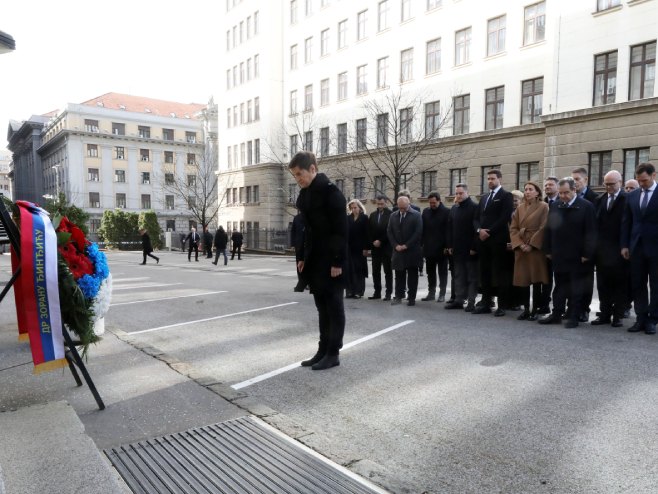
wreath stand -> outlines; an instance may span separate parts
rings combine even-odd
[[[72,340],[70,334],[63,326],[62,331],[66,349],[65,356],[72,374],[76,382],[77,386],[82,386],[83,383],[78,373],[77,369],[79,369],[93,396],[100,410],[104,410],[105,406],[87,369],[76,347],[81,342]],[[11,245],[20,260],[20,236],[18,228],[12,219],[5,205],[4,201],[0,198],[0,226],[4,227],[6,238],[0,237],[0,242],[12,244]],[[20,273],[20,265],[0,293],[0,304],[16,281]]]

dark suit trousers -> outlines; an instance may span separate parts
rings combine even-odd
[[[600,301],[600,310],[602,318],[608,318],[612,316],[621,319],[626,309],[628,297],[628,266],[622,264],[613,266],[597,265],[596,274],[597,287]]]
[[[198,243],[196,244],[192,242],[190,242],[188,249],[188,260],[191,260],[191,256],[193,249],[195,253],[195,260],[198,260],[199,251],[198,250]]]
[[[565,310],[567,299],[569,304],[569,310],[567,316],[568,319],[578,319],[578,315],[584,310],[584,296],[586,277],[585,268],[566,272],[554,272],[555,282],[555,287],[553,293],[553,311],[560,316]]]
[[[345,314],[343,300],[343,288],[329,287],[321,291],[313,293],[314,300],[319,316],[319,329],[320,335],[319,348],[319,352],[331,355],[338,355],[343,345],[343,339],[345,327]]]
[[[452,293],[456,303],[462,303],[466,301],[470,304],[474,304],[477,295],[478,273],[478,263],[477,258],[472,257],[470,258],[453,258],[453,279],[455,287]]]
[[[231,260],[233,260],[237,251],[239,261],[241,258],[241,249],[242,245],[236,245],[234,244],[232,248],[232,251]]]
[[[441,295],[445,295],[447,285],[448,271],[447,257],[442,255],[435,257],[426,257],[426,269],[428,280],[429,293],[435,293],[437,284],[437,270],[438,272],[438,276],[440,292]]]
[[[647,321],[653,323],[658,323],[658,258],[645,256],[642,252],[643,250],[640,243],[631,254],[631,275],[633,291],[633,300],[638,322],[643,323]],[[648,288],[647,285],[647,277],[648,279]]]
[[[498,298],[498,307],[504,309],[509,309],[511,304],[510,296],[511,284],[508,265],[509,261],[505,243],[493,243],[489,240],[480,243],[480,283],[482,294],[482,300],[487,301],[491,299],[494,294],[494,288]]]
[[[392,278],[391,257],[377,248],[373,248],[371,255],[372,259],[372,272],[374,288],[374,293],[377,295],[381,295],[382,291],[381,274],[382,266],[384,270],[385,284],[385,296],[390,297],[392,293]]]
[[[419,275],[418,267],[413,266],[402,270],[395,270],[395,298],[401,299],[405,299],[405,288],[408,288],[408,300],[415,300],[417,291]]]

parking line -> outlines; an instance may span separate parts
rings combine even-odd
[[[174,299],[192,297],[208,295],[213,294],[223,293],[227,293],[227,291],[214,291],[212,292],[206,292],[194,294],[177,296],[173,297],[169,297],[153,299],[148,299],[126,302],[116,303],[110,304],[110,307],[125,305],[140,303],[151,302],[157,302],[165,300],[170,300]]]
[[[150,288],[166,286],[180,285],[183,282],[180,282],[176,283],[157,284],[141,285],[134,285],[124,286],[114,287],[114,285],[112,289],[113,291],[120,290],[124,290],[142,288]]]
[[[281,374],[299,367],[301,362],[297,362],[278,369],[245,381],[232,385],[231,388],[238,390],[270,378]],[[366,341],[373,339],[386,333],[415,322],[414,320],[407,320],[356,340],[343,346],[343,351]]]
[[[299,303],[297,302],[290,302],[288,303],[280,304],[233,313],[224,315],[192,321],[188,321],[180,323],[143,330],[132,332],[128,332],[130,335],[146,333],[182,326],[226,318],[229,317],[271,309],[291,305]]]

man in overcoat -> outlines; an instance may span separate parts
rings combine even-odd
[[[368,299],[380,299],[382,295],[382,287],[381,272],[383,267],[384,272],[385,284],[384,301],[390,301],[392,293],[392,274],[391,261],[392,249],[387,234],[388,223],[391,215],[391,211],[386,205],[386,198],[382,195],[376,196],[376,203],[377,209],[369,215],[369,235],[372,265],[374,292]]]
[[[428,301],[434,300],[436,293],[438,270],[439,294],[437,302],[444,302],[447,285],[448,273],[447,255],[445,255],[448,217],[450,211],[442,204],[439,192],[433,191],[428,194],[429,207],[425,208],[422,213],[423,230],[422,241],[423,255],[425,259],[428,282],[428,295],[421,300]]]

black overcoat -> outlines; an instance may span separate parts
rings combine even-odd
[[[388,238],[387,231],[389,220],[392,213],[389,208],[384,208],[381,213],[381,217],[378,221],[379,214],[379,210],[376,210],[370,214],[368,224],[369,238],[370,244],[368,248],[373,251],[382,255],[386,255],[391,256],[391,246]],[[375,247],[371,244],[378,239],[381,243],[380,247]]]
[[[403,270],[409,268],[422,266],[423,261],[421,245],[422,233],[422,223],[421,214],[413,209],[409,208],[406,214],[404,221],[400,222],[400,211],[395,211],[390,217],[387,234],[392,248],[392,252],[391,265],[393,270]],[[394,248],[399,245],[406,245],[407,249],[398,253]]]
[[[452,253],[453,259],[460,260],[465,260],[472,258],[470,251],[477,251],[478,241],[476,230],[474,225],[476,217],[478,213],[478,205],[469,197],[460,203],[455,205],[450,209],[449,213],[447,229],[448,233],[447,240],[447,247],[453,249]]]
[[[607,210],[608,198],[608,193],[602,194],[598,200],[596,210],[596,223],[598,235],[597,239],[596,262],[597,266],[616,267],[621,267],[626,266],[627,262],[621,255],[621,231],[623,215],[626,205],[626,195],[624,191],[620,190],[609,211]]]
[[[228,236],[226,231],[221,230],[217,230],[214,237],[214,245],[217,250],[222,251],[226,249],[228,244]]]
[[[423,232],[422,239],[422,250],[424,258],[435,258],[441,256],[446,247],[447,235],[447,226],[449,211],[441,202],[435,210],[430,207],[425,208],[422,213]]]

